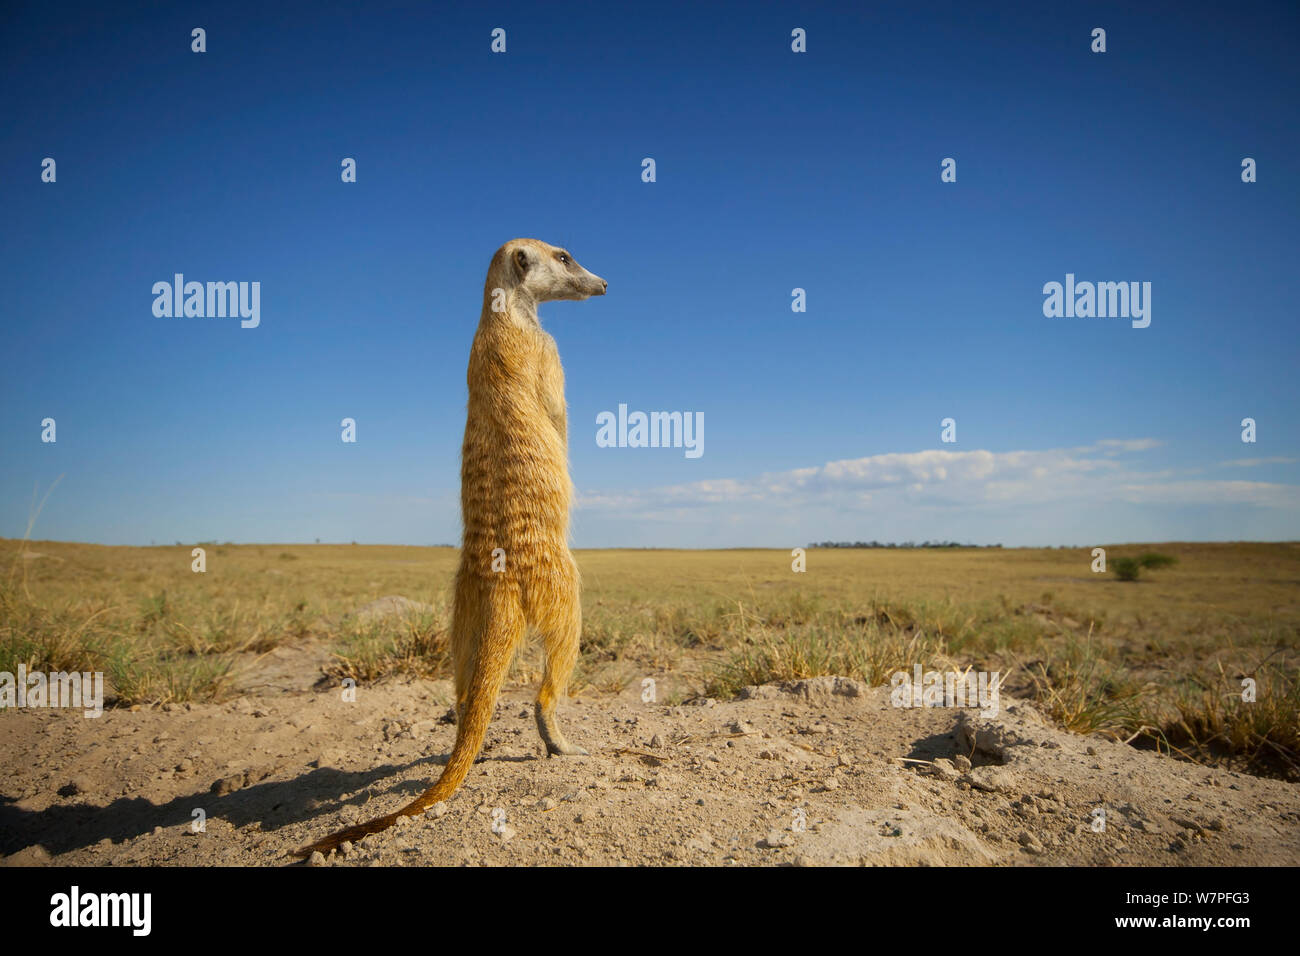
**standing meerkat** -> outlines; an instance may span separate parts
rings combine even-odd
[[[549,755],[583,755],[587,751],[567,741],[556,720],[556,704],[564,694],[578,655],[581,624],[578,569],[567,544],[572,485],[567,462],[567,421],[563,372],[554,338],[541,328],[536,309],[541,302],[562,299],[579,300],[606,293],[607,282],[580,266],[567,251],[533,239],[514,239],[495,252],[488,270],[479,325],[471,349],[467,375],[469,398],[462,457],[463,544],[456,582],[451,636],[458,720],[454,747],[441,777],[422,796],[396,812],[344,830],[296,852],[305,856],[388,828],[401,816],[415,815],[451,796],[463,782],[479,752],[513,653],[528,627],[542,634],[547,663],[534,710],[538,728]]]

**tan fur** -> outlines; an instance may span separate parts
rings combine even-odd
[[[387,828],[402,816],[415,815],[451,796],[464,780],[480,750],[513,653],[529,626],[545,640],[546,666],[536,703],[536,721],[549,754],[585,754],[566,740],[555,719],[556,702],[564,695],[578,654],[581,623],[578,570],[566,542],[572,489],[567,462],[567,430],[563,372],[554,339],[540,327],[536,309],[540,302],[605,294],[606,282],[579,266],[566,251],[532,239],[515,239],[501,247],[491,260],[485,284],[483,307],[468,366],[469,403],[462,455],[463,546],[456,580],[451,638],[458,714],[456,741],[439,781],[416,800],[392,814],[346,829],[296,852],[303,857]],[[504,571],[493,571],[493,551],[504,549]]]

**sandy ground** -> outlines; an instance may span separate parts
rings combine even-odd
[[[460,791],[448,802],[325,861],[326,865],[824,865],[1201,865],[1300,864],[1300,789],[1287,783],[1205,768],[1050,726],[1029,704],[1003,697],[998,717],[952,708],[900,709],[890,706],[889,691],[837,677],[750,688],[743,699],[671,706],[642,702],[639,685],[617,696],[582,696],[561,705],[568,737],[591,751],[588,757],[546,759],[535,731],[529,687],[508,690],[499,703],[482,758]],[[287,865],[290,851],[341,826],[389,812],[421,792],[440,771],[454,736],[454,725],[442,721],[452,694],[446,682],[392,681],[358,689],[355,702],[345,702],[339,688],[313,688],[327,655],[318,644],[276,649],[243,677],[243,695],[226,704],[111,711],[94,720],[68,711],[18,711],[0,715],[0,754],[5,770],[0,807],[0,851],[8,865]]]

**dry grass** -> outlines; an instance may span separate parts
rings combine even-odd
[[[807,573],[792,573],[788,551],[589,551],[576,555],[584,576],[584,644],[573,690],[616,692],[655,676],[661,701],[730,694],[747,684],[835,673],[882,684],[895,669],[969,667],[1008,674],[1007,691],[1033,695],[1061,725],[1080,732],[1099,732],[1202,760],[1300,779],[1300,544],[1154,544],[1144,547],[1177,557],[1177,565],[1131,584],[1090,572],[1090,550],[809,550]],[[0,540],[0,670],[104,670],[119,704],[222,699],[242,666],[278,644],[313,638],[327,641],[337,656],[332,675],[370,681],[395,673],[447,676],[448,593],[458,554],[452,548],[207,544],[207,572],[191,572],[191,546],[136,548]],[[346,613],[390,593],[433,605],[432,614],[361,627]],[[541,652],[535,640],[516,658],[513,679],[536,680]],[[1257,680],[1257,700],[1241,701],[1242,677]]]

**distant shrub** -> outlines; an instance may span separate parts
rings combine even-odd
[[[1149,552],[1136,557],[1123,557],[1115,558],[1110,561],[1110,566],[1120,581],[1137,581],[1143,569],[1151,570],[1172,566],[1177,563],[1177,559],[1171,556]]]

